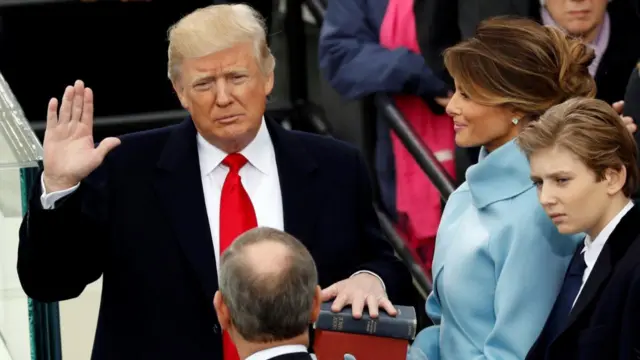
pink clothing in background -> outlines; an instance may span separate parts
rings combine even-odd
[[[405,215],[418,244],[410,244],[416,249],[422,247],[427,240],[432,242],[436,235],[442,213],[440,195],[438,191],[397,137],[392,132],[391,136],[395,162],[396,174],[397,210],[400,216]],[[420,97],[411,95],[395,95],[393,98],[397,107],[430,150],[435,154],[451,177],[455,177],[454,151],[454,132],[452,120],[448,115],[435,115]],[[420,54],[413,6],[414,0],[390,0],[380,29],[380,45],[390,49],[404,47],[416,53]]]

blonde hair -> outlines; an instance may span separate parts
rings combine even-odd
[[[637,165],[637,149],[634,137],[627,129],[614,109],[603,100],[584,98],[573,98],[561,104],[554,106],[541,116],[539,120],[531,123],[522,131],[516,139],[517,143],[527,157],[540,150],[555,147],[560,147],[571,152],[595,173],[598,181],[602,180],[608,167],[619,171],[624,165],[626,169],[627,177],[622,193],[629,197],[637,190],[640,179],[640,171]]]
[[[475,102],[489,106],[506,106],[512,110],[524,113],[524,120],[534,120],[550,107],[575,96],[595,97],[596,89],[595,81],[589,73],[588,67],[595,57],[594,51],[578,39],[573,39],[554,27],[543,26],[531,20],[513,17],[496,17],[484,21],[480,24],[474,37],[464,41],[446,50],[444,54],[445,65],[461,89]]]
[[[272,73],[275,67],[275,60],[267,44],[264,20],[258,12],[244,4],[223,5],[214,5],[198,9],[180,19],[177,23],[171,26],[168,32],[169,45],[168,50],[168,76],[171,81],[176,81],[180,75],[180,67],[185,59],[201,57],[250,41],[253,45],[256,59],[261,70],[265,75]]]

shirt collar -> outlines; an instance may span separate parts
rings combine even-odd
[[[270,171],[274,171],[269,167],[269,160],[274,152],[273,145],[263,116],[260,127],[256,136],[240,153],[246,157],[249,163],[262,173],[268,175]],[[197,143],[201,175],[206,176],[212,172],[215,168],[219,166],[224,159],[228,154],[210,143],[206,140],[198,132],[197,137]]]
[[[286,354],[303,352],[308,353],[307,348],[303,345],[284,345],[259,351],[249,356],[246,360],[267,360],[279,356]]]
[[[589,235],[586,235],[584,242],[584,247],[581,253],[585,254],[585,261],[589,267],[590,262],[593,266],[598,256],[605,244],[607,240],[615,229],[618,224],[621,220],[635,204],[631,201],[630,201],[600,232],[595,239],[592,240]]]

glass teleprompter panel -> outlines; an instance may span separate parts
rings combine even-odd
[[[38,161],[41,161],[43,156],[43,149],[37,137],[31,128],[22,110],[4,77],[0,73],[0,169],[7,168],[21,168],[38,166]]]
[[[19,238],[18,233],[24,210],[23,206],[27,191],[22,172],[27,171],[37,171],[38,162],[42,160],[43,148],[26,119],[22,109],[4,78],[0,73],[0,360],[31,359],[29,308],[29,301],[21,287],[16,268]]]

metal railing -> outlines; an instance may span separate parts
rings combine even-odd
[[[402,115],[391,99],[387,94],[376,94],[375,98],[375,102],[378,109],[383,115],[389,126],[399,138],[403,145],[409,152],[440,193],[443,200],[447,201],[450,195],[455,189],[454,181],[449,175],[433,153],[429,149],[411,126]]]

